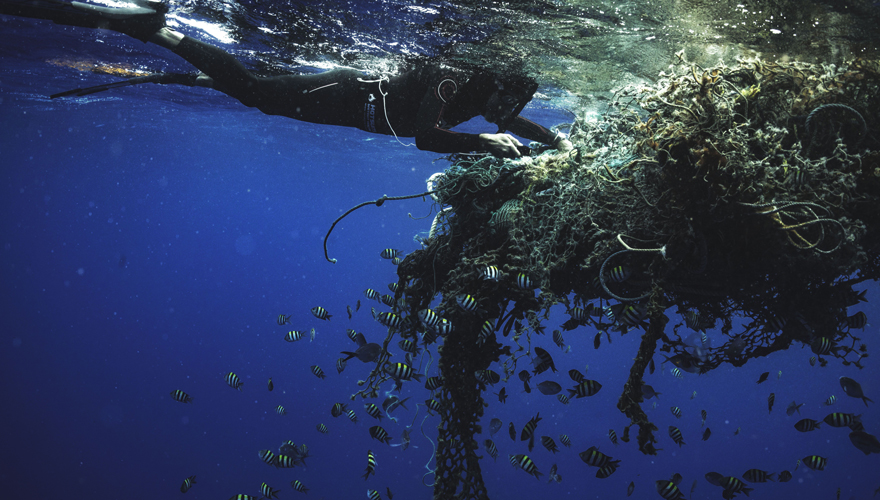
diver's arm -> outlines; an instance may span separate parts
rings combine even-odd
[[[535,141],[554,146],[559,150],[563,152],[570,151],[573,147],[570,141],[563,135],[559,133],[555,133],[540,125],[520,116],[516,116],[509,125],[509,130],[513,133],[522,137]]]

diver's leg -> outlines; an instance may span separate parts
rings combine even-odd
[[[110,8],[75,1],[67,2],[56,0],[1,0],[0,5],[0,14],[4,14],[30,18],[50,20],[58,24],[83,27],[107,29],[125,34],[146,42],[165,25],[165,14],[169,8],[160,0],[134,0],[136,6],[125,8]]]

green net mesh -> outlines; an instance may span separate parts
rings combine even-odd
[[[823,365],[833,358],[858,367],[868,352],[845,308],[863,300],[852,286],[879,277],[880,158],[876,109],[880,109],[880,64],[860,59],[844,66],[743,61],[734,67],[699,68],[680,58],[653,86],[621,88],[600,120],[579,117],[568,130],[575,149],[565,155],[550,151],[533,157],[506,161],[488,156],[458,155],[439,181],[436,197],[450,209],[439,212],[429,238],[400,264],[396,311],[403,317],[402,326],[390,331],[384,347],[396,336],[433,342],[416,317],[438,299],[434,311],[454,326],[437,350],[445,384],[436,396],[442,407],[436,455],[435,498],[488,498],[479,467],[480,450],[473,436],[480,431],[485,386],[474,375],[496,361],[503,367],[505,380],[516,372],[517,361],[531,354],[530,336],[543,333],[551,307],[561,303],[572,317],[562,328],[592,325],[598,329],[595,345],[600,349],[601,337],[646,328],[617,407],[639,428],[636,439],[642,453],[655,454],[654,426],[642,410],[642,377],[658,350],[684,369],[704,373],[727,363],[735,366],[796,344],[809,346]],[[724,343],[696,349],[682,339],[681,326],[700,331],[720,323]],[[375,397],[378,384],[387,379],[378,364],[360,395]],[[470,294],[480,304],[477,313],[467,313],[455,304],[458,294]],[[496,330],[483,344],[478,342],[481,326],[488,319]],[[488,266],[498,267],[504,279],[485,279]],[[531,280],[541,293],[519,283],[523,276]]]

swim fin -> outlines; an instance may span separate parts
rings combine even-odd
[[[39,19],[51,20],[57,24],[82,27],[108,29],[128,35],[145,42],[165,25],[165,15],[169,8],[160,0],[131,0],[136,6],[123,8],[107,7],[77,1],[65,2],[58,0],[1,0],[0,5],[0,14]]]
[[[76,96],[84,96],[112,89],[141,84],[145,83],[164,84],[175,84],[189,86],[208,86],[197,82],[200,73],[181,74],[173,73],[158,73],[150,75],[135,77],[121,81],[84,88],[79,88],[54,94],[49,97],[53,99],[61,97]]]

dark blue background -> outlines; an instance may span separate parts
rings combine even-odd
[[[370,303],[361,292],[369,286],[383,293],[396,277],[393,265],[377,256],[383,248],[417,249],[412,237],[430,226],[429,212],[431,205],[416,199],[360,209],[337,226],[328,244],[335,266],[324,261],[321,241],[332,220],[354,204],[381,196],[421,193],[428,175],[449,165],[437,155],[399,145],[393,138],[262,115],[209,91],[144,86],[78,99],[47,101],[45,94],[113,80],[47,64],[51,57],[91,57],[105,49],[146,58],[162,50],[104,33],[79,41],[63,29],[2,18],[0,26],[32,29],[51,37],[43,46],[16,45],[16,36],[4,37],[0,93],[0,244],[0,378],[4,388],[0,424],[0,489],[6,498],[175,498],[183,478],[197,474],[197,483],[185,498],[225,498],[238,493],[258,494],[261,481],[282,490],[281,498],[299,498],[288,484],[298,478],[310,489],[308,498],[365,498],[365,490],[391,488],[398,499],[431,497],[422,481],[433,445],[418,430],[425,412],[420,410],[410,449],[402,451],[371,440],[366,429],[375,423],[350,396],[369,368],[353,359],[339,376],[333,365],[340,351],[354,347],[343,332],[350,326],[376,340],[385,335],[369,315]],[[675,380],[666,368],[646,378],[661,394],[658,407],[647,411],[658,427],[660,455],[643,456],[632,442],[615,447],[606,436],[610,427],[620,435],[627,421],[615,406],[639,342],[637,331],[593,350],[591,328],[564,334],[572,353],[563,355],[547,335],[535,341],[554,355],[560,373],[539,376],[571,386],[566,371],[576,367],[604,385],[599,395],[563,406],[555,397],[522,393],[518,379],[510,380],[505,406],[489,393],[484,429],[495,415],[506,423],[495,439],[501,453],[497,463],[485,457],[482,470],[492,498],[623,498],[628,482],[636,482],[636,498],[657,498],[653,481],[681,472],[685,497],[697,478],[696,498],[720,498],[720,490],[702,479],[709,470],[737,476],[750,468],[795,472],[792,482],[757,484],[750,498],[832,498],[839,487],[843,498],[868,498],[877,486],[878,456],[865,456],[850,444],[846,429],[823,428],[807,435],[794,430],[793,423],[804,416],[821,420],[830,410],[860,413],[869,432],[880,430],[876,408],[845,396],[836,381],[841,374],[860,380],[868,395],[880,401],[878,370],[870,357],[864,371],[831,362],[827,368],[809,367],[810,349],[798,346],[740,367]],[[508,465],[507,453],[527,453],[525,443],[507,438],[507,422],[514,421],[517,429],[540,410],[539,435],[569,434],[574,446],[553,456],[539,445],[530,454],[545,476],[539,481]],[[309,467],[277,471],[258,460],[257,450],[277,447],[287,438],[310,446]],[[576,455],[593,444],[623,462],[617,473],[602,481]],[[532,104],[522,114],[550,126],[569,119],[566,114]],[[797,459],[813,454],[829,457],[826,471],[793,470]],[[361,418],[357,424],[328,414],[333,402],[349,402]],[[409,412],[398,410],[399,423],[382,422],[395,441],[416,413],[412,404]],[[316,341],[283,342],[287,329],[317,330]],[[377,476],[362,480],[368,448],[377,454]],[[679,449],[666,435],[667,425],[680,426],[687,444]],[[421,402],[429,395],[418,383],[405,384],[404,395]],[[713,437],[702,443],[699,410],[707,409]],[[241,393],[226,386],[222,376],[232,370],[245,382]],[[168,394],[178,388],[194,396],[193,405],[177,404]],[[318,304],[332,312],[331,322],[319,322],[308,310]],[[792,399],[804,404],[801,416],[785,417],[785,408]],[[546,472],[557,462],[562,484],[547,484]],[[344,309],[360,299],[363,307],[350,322]],[[434,440],[438,418],[425,420],[423,431]],[[560,308],[549,321],[548,332],[565,321]],[[862,336],[875,349],[876,328],[869,325]],[[320,381],[308,369],[318,363],[328,375]],[[278,327],[277,314],[292,314],[290,326]],[[820,405],[832,393],[839,399],[832,409]],[[766,398],[776,393],[776,408],[768,415]],[[862,303],[857,309],[877,319],[877,311]],[[684,417],[675,420],[668,409],[680,405]],[[766,384],[754,384],[764,370],[772,373]],[[329,426],[329,436],[315,431],[319,422]],[[288,408],[286,417],[273,412],[278,403]],[[275,392],[266,391],[267,378],[274,379]],[[478,122],[464,130],[486,131]]]

